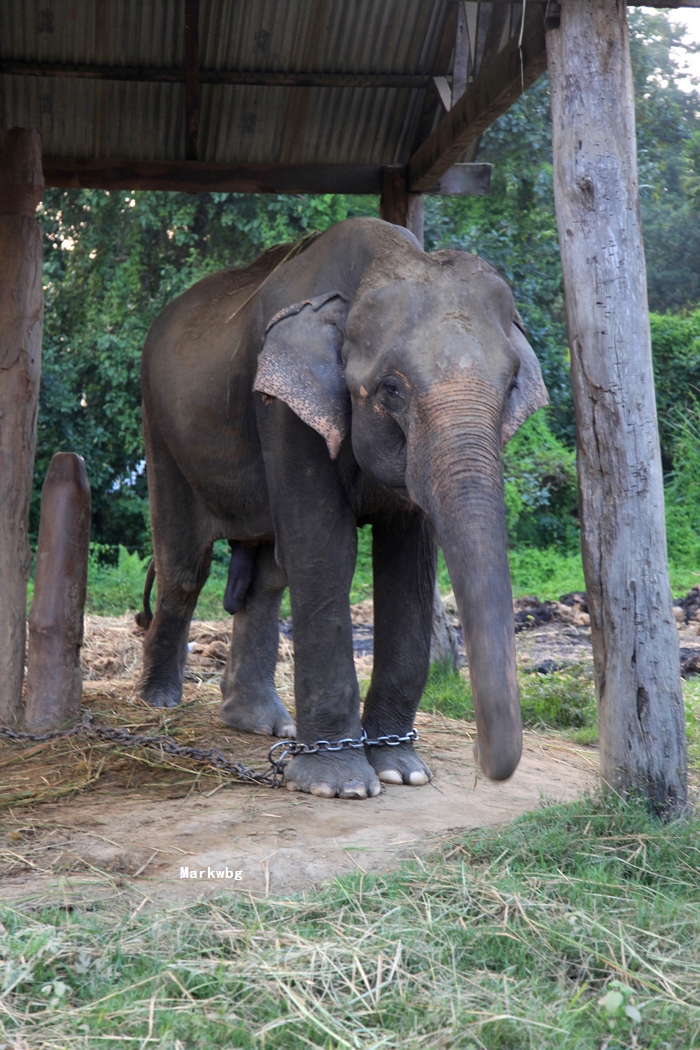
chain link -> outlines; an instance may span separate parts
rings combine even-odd
[[[217,748],[200,748],[179,744],[169,736],[137,734],[123,728],[93,725],[91,714],[84,709],[82,721],[71,727],[40,733],[16,730],[0,724],[0,737],[13,742],[37,742],[73,737],[93,738],[126,747],[140,747],[157,751],[171,756],[186,758],[196,763],[208,765],[228,773],[241,782],[262,784],[271,787],[282,786],[285,764],[292,758],[298,755],[380,746],[397,746],[403,743],[417,741],[419,736],[415,727],[403,736],[392,734],[369,739],[364,729],[360,738],[343,738],[336,741],[319,740],[312,745],[293,740],[281,740],[272,745],[268,753],[269,769],[260,773],[241,762],[232,762]]]

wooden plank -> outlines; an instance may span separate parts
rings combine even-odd
[[[193,161],[198,160],[199,102],[199,0],[185,0],[184,48],[185,52],[185,152],[186,160]]]
[[[488,64],[468,87],[463,96],[409,160],[409,185],[412,192],[425,191],[456,163],[465,149],[483,133],[522,93],[546,68],[544,12],[540,6],[527,9],[521,48],[517,34]]]
[[[450,169],[427,191],[429,194],[455,196],[466,195],[489,195],[491,191],[491,185],[492,165],[485,163],[461,163],[455,165]]]
[[[200,162],[151,162],[44,157],[43,164],[46,185],[67,188],[94,188],[116,190],[133,190],[156,189],[195,193],[204,192],[280,193],[320,193],[375,194],[383,191],[383,166],[376,164],[231,165]],[[457,164],[427,191],[432,194],[447,195],[484,195],[490,192],[491,165],[485,164]]]
[[[282,87],[314,87],[424,89],[430,86],[431,78],[429,74],[381,73],[269,72],[262,71],[198,69],[199,84]],[[185,83],[186,69],[174,67],[107,66],[91,64],[59,63],[36,61],[19,61],[3,59],[0,63],[0,74],[51,78],[86,79],[125,82]]]
[[[28,540],[28,519],[32,486],[40,380],[43,312],[41,229],[34,216],[43,191],[40,138],[37,132],[13,127],[6,135],[0,159],[0,622],[0,723],[12,724],[20,721],[24,667],[27,584],[32,558]]]
[[[47,185],[56,187],[136,190],[155,189],[188,192],[297,193],[380,193],[382,188],[382,166],[378,164],[309,164],[291,165],[261,164],[237,165],[200,162],[145,162],[128,160],[60,158],[44,157],[44,173]]]
[[[662,474],[655,402],[644,256],[637,177],[634,100],[625,5],[617,0],[580,0],[562,4],[561,27],[547,33],[553,124],[554,192],[563,270],[577,434],[583,563],[591,622],[598,705],[601,770],[604,781],[618,790],[642,792],[663,817],[682,814],[687,802],[685,725],[679,670],[679,650],[668,576]]]

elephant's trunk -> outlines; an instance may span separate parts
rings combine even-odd
[[[517,767],[522,751],[522,729],[517,682],[511,584],[509,572],[500,446],[500,405],[487,389],[476,395],[471,383],[469,390],[448,384],[420,398],[409,448],[407,480],[410,494],[432,520],[450,572],[464,632],[477,721],[479,762],[486,775],[495,780],[507,779]]]

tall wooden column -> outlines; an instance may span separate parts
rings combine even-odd
[[[654,391],[644,255],[637,178],[634,106],[625,0],[562,0],[560,27],[546,33],[552,101],[555,200],[563,269],[577,435],[583,561],[591,621],[597,692],[602,776],[616,789],[643,791],[660,814],[670,817],[687,806],[686,743],[679,669],[679,649],[668,578],[662,477]]]
[[[28,514],[32,487],[40,377],[43,313],[41,228],[33,215],[43,192],[40,137],[37,132],[16,128],[9,130],[0,157],[0,722],[11,723],[19,721],[24,663],[27,583],[32,558],[28,540]]]

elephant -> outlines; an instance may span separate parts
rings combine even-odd
[[[522,745],[500,446],[549,398],[508,285],[488,262],[458,249],[426,253],[408,230],[375,218],[351,218],[301,242],[274,247],[246,269],[231,269],[206,277],[166,307],[148,332],[142,357],[141,390],[157,590],[155,616],[145,600],[141,623],[147,627],[140,695],[153,706],[173,706],[181,700],[190,620],[210,566],[213,541],[227,538],[232,551],[225,603],[234,616],[232,642],[221,684],[223,723],[237,729],[314,743],[346,741],[344,748],[296,754],[284,769],[287,788],[325,797],[376,797],[383,783],[422,785],[432,777],[409,738],[394,746],[362,746],[363,736],[409,736],[427,679],[438,544],[444,552],[462,621],[476,714],[478,761],[488,778],[506,780],[519,764]],[[371,524],[375,623],[373,674],[362,712],[353,658],[350,591],[357,550],[357,527]],[[280,601],[289,585],[294,636],[296,727],[274,687]]]

